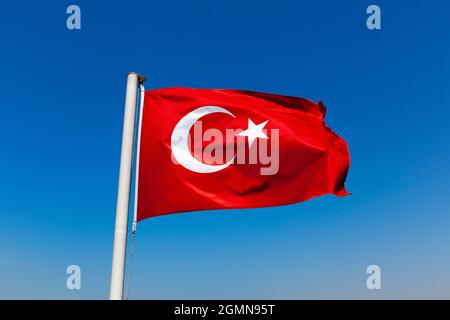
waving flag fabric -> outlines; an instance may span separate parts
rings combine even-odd
[[[164,214],[201,210],[263,207],[296,203],[324,194],[347,195],[344,184],[349,167],[350,158],[346,142],[332,131],[324,122],[326,107],[321,103],[315,103],[307,99],[248,91],[180,88],[170,88],[145,91],[140,132],[138,158],[137,221]]]

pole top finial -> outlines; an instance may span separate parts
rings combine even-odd
[[[130,72],[127,74],[133,74],[137,76],[138,78],[138,80],[139,84],[143,84],[147,79],[147,77],[143,75],[139,74],[135,72]]]

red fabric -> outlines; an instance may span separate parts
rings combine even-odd
[[[303,201],[323,194],[348,195],[344,185],[349,166],[350,158],[346,142],[325,125],[324,118],[327,108],[321,103],[315,103],[307,99],[247,91],[179,88],[168,88],[145,91],[143,116],[142,120],[138,177],[138,200],[137,215],[138,221],[155,216],[180,212],[215,209],[250,208],[290,204]],[[249,118],[257,125],[267,120],[264,130],[279,129],[279,169],[275,175],[261,175],[262,164],[232,164],[223,170],[212,173],[202,173],[194,172],[172,161],[171,135],[178,122],[191,111],[202,106],[218,106],[231,112],[235,117],[222,113],[215,113],[207,115],[202,118],[203,131],[209,128],[216,128],[224,132],[226,128],[247,130]],[[213,142],[204,141],[190,150],[194,153]],[[244,137],[246,145],[248,152],[248,140]],[[272,143],[270,135],[267,143]],[[255,139],[255,143],[264,139]]]

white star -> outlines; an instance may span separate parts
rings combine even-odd
[[[257,125],[250,119],[248,119],[248,129],[245,130],[237,134],[239,136],[247,136],[248,140],[249,148],[251,147],[256,138],[259,138],[268,139],[267,135],[262,131],[265,125],[267,124],[268,120],[264,122]]]

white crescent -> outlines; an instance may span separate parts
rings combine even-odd
[[[185,116],[178,122],[173,131],[171,137],[171,147],[172,153],[178,163],[187,169],[199,173],[213,173],[224,169],[230,165],[234,160],[235,157],[226,163],[221,165],[209,165],[199,161],[193,157],[189,148],[188,138],[190,130],[196,121],[206,115],[214,113],[224,113],[229,115],[235,117],[232,113],[225,109],[217,106],[203,106],[192,111]]]

